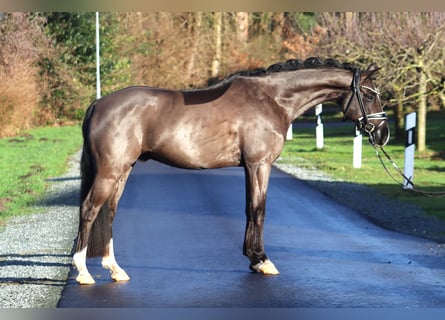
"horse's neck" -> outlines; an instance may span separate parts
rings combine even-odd
[[[315,69],[304,69],[296,71],[279,73],[271,75],[269,80],[265,84],[270,92],[277,104],[285,109],[290,122],[303,113],[312,107],[318,104],[329,101],[338,102],[350,89],[352,78],[351,72],[343,69],[325,68]]]

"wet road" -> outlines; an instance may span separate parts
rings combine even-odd
[[[80,286],[74,280],[75,272],[71,272],[58,307],[334,307],[445,307],[445,259],[442,246],[432,242],[384,230],[363,219],[355,212],[341,205],[296,179],[276,169],[272,171],[267,202],[267,211],[265,230],[265,251],[281,272],[280,276],[266,276],[250,272],[247,258],[241,254],[244,230],[244,174],[241,168],[195,171],[176,169],[154,162],[137,164],[128,181],[114,224],[114,241],[117,260],[132,278],[128,283],[112,283],[107,271],[101,268],[99,259],[88,259],[89,270],[96,280],[96,285]]]

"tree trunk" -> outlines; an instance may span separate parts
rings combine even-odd
[[[441,103],[440,108],[441,110],[445,110],[445,89],[441,89],[443,90],[439,92],[439,96]],[[445,86],[445,78],[444,81],[442,85],[443,86]]]
[[[249,30],[248,26],[249,18],[248,20],[249,15],[248,12],[237,12],[236,15],[237,35],[237,39],[240,44],[244,46],[245,46],[248,40],[248,34]]]
[[[195,64],[196,58],[198,54],[198,50],[200,45],[201,32],[202,20],[202,12],[197,12],[196,14],[192,32],[193,32],[193,36],[194,40],[191,50],[190,59],[187,66],[187,70],[186,81],[190,83],[192,79],[193,73],[195,68]]]
[[[277,41],[281,42],[283,39],[287,39],[289,35],[289,31],[286,25],[286,13],[282,12],[280,12],[272,15],[272,20],[268,23],[273,23],[274,27],[273,31],[273,35]]]
[[[394,88],[396,99],[396,105],[394,110],[395,122],[395,136],[397,140],[402,139],[403,139],[405,132],[404,114],[403,99],[403,94],[401,89],[400,88],[395,86]]]
[[[214,15],[214,40],[215,52],[212,64],[211,71],[211,75],[212,79],[216,79],[219,75],[220,71],[221,56],[222,46],[222,12],[215,12]]]
[[[427,103],[427,78],[425,72],[421,69],[419,87],[419,102],[417,120],[418,118],[417,143],[417,147],[419,152],[423,152],[426,148],[426,125]],[[422,65],[423,67],[423,60]]]
[[[356,13],[352,12],[345,12],[345,21],[346,33],[349,37],[354,29],[355,31],[356,26],[354,24],[355,17]]]

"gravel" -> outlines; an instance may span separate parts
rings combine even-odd
[[[78,222],[79,172],[80,151],[71,159],[69,169],[63,177],[48,179],[53,182],[45,200],[35,206],[35,214],[16,217],[10,220],[0,233],[0,308],[52,308],[56,307],[70,270],[72,250],[77,231]],[[292,175],[340,202],[356,210],[366,218],[385,228],[431,239],[440,242],[445,242],[445,222],[426,216],[419,207],[392,200],[365,186],[348,182],[338,181],[314,168],[302,168],[282,163],[279,158],[275,165],[280,169]]]
[[[70,270],[73,242],[76,236],[78,224],[78,202],[80,181],[79,168],[80,151],[71,159],[69,169],[63,177],[48,179],[53,182],[46,198],[35,206],[34,214],[20,216],[10,219],[0,232],[0,308],[52,308],[56,307]]]

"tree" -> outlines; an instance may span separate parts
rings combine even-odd
[[[95,97],[96,56],[95,27],[95,14],[91,12],[53,12],[49,13],[37,13],[46,19],[46,32],[53,42],[55,54],[44,58],[40,62],[40,75],[48,88],[47,93],[43,98],[43,107],[51,110],[55,117],[83,118],[83,112]],[[121,44],[115,37],[118,31],[117,13],[104,13],[100,15],[101,77],[103,95],[117,89],[130,82],[129,75],[121,70],[128,68],[129,62],[127,56],[118,54],[118,49]]]
[[[326,32],[326,29],[320,26],[315,24],[315,20],[312,15],[304,13],[294,13],[293,15],[283,14],[283,18],[280,24],[283,49],[287,49],[286,58],[297,58],[303,60],[310,57],[319,44]]]
[[[199,52],[199,49],[201,45],[201,33],[203,17],[203,12],[197,12],[195,18],[191,24],[189,33],[190,32],[196,40],[191,47],[190,58],[187,65],[187,71],[186,73],[187,77],[187,81],[191,82],[194,71]]]
[[[406,104],[411,108],[418,111],[418,139],[417,144],[419,152],[425,150],[426,128],[427,97],[441,92],[441,79],[443,75],[445,55],[445,13],[436,12],[431,13],[326,13],[321,15],[321,21],[328,31],[322,45],[323,50],[336,57],[351,60],[356,63],[365,65],[374,62],[383,68],[379,85],[386,93],[390,101],[396,105],[395,111],[397,130],[398,135],[402,132],[403,114],[408,108]]]
[[[249,33],[249,13],[247,12],[236,12],[236,19],[237,33],[237,37],[239,44],[244,46],[247,44]]]
[[[27,13],[21,12],[15,12],[13,13],[3,13],[0,17],[0,80],[0,124],[0,136],[11,135],[15,134],[22,129],[28,129],[37,123],[36,117],[39,113],[37,106],[40,99],[40,93],[38,71],[36,64],[42,54],[50,46],[43,30],[44,19],[34,18]]]
[[[54,39],[55,45],[59,48],[61,61],[67,65],[76,67],[78,71],[81,81],[87,84],[94,84],[94,78],[90,75],[94,75],[95,51],[95,35],[94,12],[89,12],[85,13],[79,12],[50,12],[52,13],[42,14],[46,17],[47,21],[46,27],[50,36]]]
[[[220,71],[221,58],[222,44],[222,12],[215,12],[214,15],[214,52],[215,50],[213,61],[212,60],[211,77],[216,79],[219,75]]]
[[[219,79],[239,70],[263,67],[273,63],[291,58],[306,58],[317,44],[313,39],[316,19],[314,13],[262,12],[196,12],[174,13],[169,12],[151,13],[129,12],[125,13],[100,13],[101,39],[101,70],[102,90],[104,95],[110,92],[129,85],[147,85],[176,89],[205,87],[212,76]],[[30,127],[34,123],[47,124],[75,119],[80,120],[86,107],[95,97],[95,13],[67,12],[39,12],[31,14],[23,13],[0,14],[0,75],[10,81],[0,84],[0,109],[17,109],[16,113],[29,115],[24,123]],[[25,89],[29,89],[29,103],[16,103],[25,97]],[[0,123],[9,122],[11,113],[4,113]],[[19,105],[33,106],[29,112],[19,111]]]

